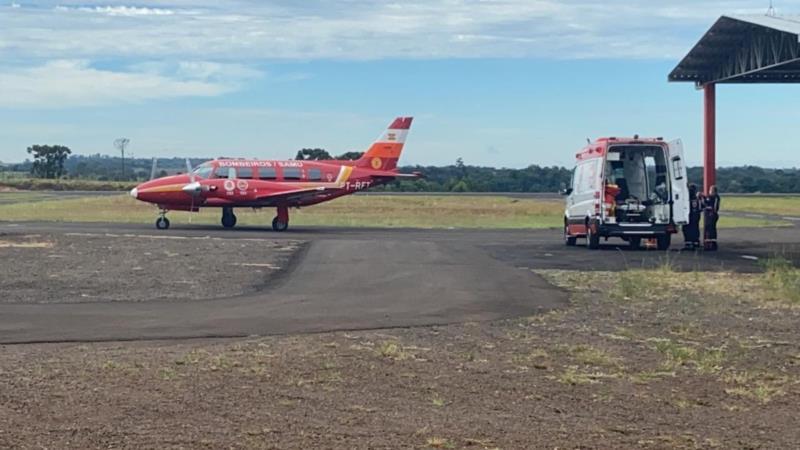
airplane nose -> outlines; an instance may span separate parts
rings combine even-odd
[[[130,192],[130,194],[133,198],[138,199],[138,190],[137,188],[133,188]]]

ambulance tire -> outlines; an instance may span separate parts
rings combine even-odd
[[[600,240],[600,236],[593,232],[591,225],[587,226],[587,231],[586,240],[587,248],[593,250],[599,248]]]
[[[577,237],[569,235],[569,229],[567,225],[565,223],[564,236],[565,240],[565,244],[568,246],[575,246],[577,241]]]
[[[658,236],[657,239],[657,249],[661,251],[665,251],[670,249],[671,243],[671,235],[669,234],[664,234],[666,235]]]

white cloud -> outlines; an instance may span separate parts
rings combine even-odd
[[[239,81],[246,77],[257,76],[256,72],[236,65],[227,65],[215,63],[195,62],[178,63],[172,72],[158,71],[153,67],[149,70],[144,70],[140,67],[134,67],[124,71],[116,71],[94,68],[85,60],[54,60],[38,66],[0,69],[0,108],[56,108],[144,102],[144,101],[183,97],[204,97],[217,96],[237,90]],[[228,72],[235,74],[229,78]]]
[[[127,57],[153,59],[172,57],[183,59],[319,59],[522,57],[579,58],[677,58],[695,42],[701,32],[722,13],[763,13],[765,8],[753,8],[752,0],[678,0],[655,2],[648,0],[406,0],[402,1],[354,0],[259,1],[163,0],[155,7],[132,6],[122,1],[65,0],[58,3],[44,0],[19,8],[8,8],[0,16],[0,57],[83,58]]]
[[[96,13],[105,14],[111,16],[146,16],[150,15],[161,16],[166,16],[175,14],[175,11],[169,9],[128,6],[105,6],[83,7],[56,6],[55,10],[61,12],[71,12],[69,11]]]

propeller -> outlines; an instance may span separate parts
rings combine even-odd
[[[157,159],[155,156],[152,160],[152,164],[150,176],[150,180],[156,179],[155,178],[157,167]]]
[[[191,199],[190,213],[189,218],[190,224],[192,220],[192,214],[194,211],[194,206],[195,198],[202,192],[202,187],[200,183],[196,181],[195,175],[192,170],[191,164],[189,159],[187,157],[186,162],[187,174],[189,175],[189,179],[190,183],[186,185],[181,190],[190,195]]]

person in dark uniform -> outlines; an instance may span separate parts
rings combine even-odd
[[[682,229],[686,249],[694,249],[700,247],[700,235],[699,226],[702,208],[701,199],[698,195],[696,184],[689,184],[689,198],[690,206],[689,223],[683,226]]]
[[[717,225],[719,218],[719,213],[721,200],[716,186],[711,186],[708,194],[703,201],[704,211],[704,249],[715,251],[718,249],[717,240]]]

